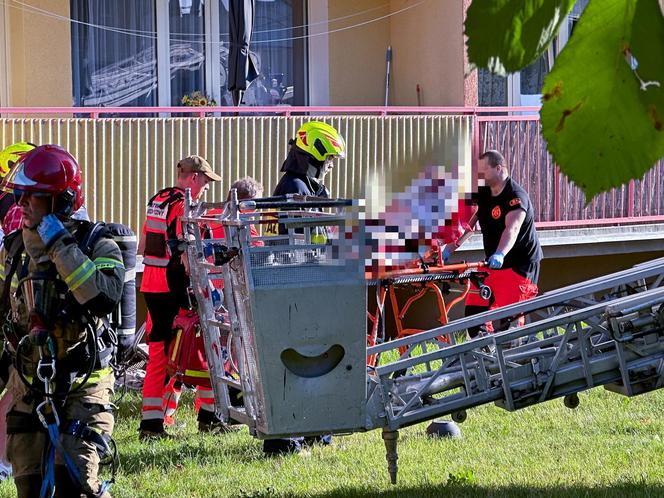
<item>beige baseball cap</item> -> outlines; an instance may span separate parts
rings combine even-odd
[[[199,172],[204,174],[212,181],[221,181],[222,177],[214,172],[209,163],[203,158],[197,155],[192,155],[180,160],[177,165],[178,169],[184,172]]]

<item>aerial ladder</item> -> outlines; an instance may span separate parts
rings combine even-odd
[[[193,203],[188,193],[182,224],[188,237],[187,256],[205,342],[218,416],[225,421],[232,419],[247,425],[252,435],[261,438],[382,430],[390,479],[396,483],[398,429],[446,415],[462,423],[471,408],[492,402],[510,412],[560,397],[566,406],[574,409],[579,403],[578,393],[599,386],[628,397],[664,387],[664,258],[543,294],[531,300],[454,321],[436,328],[367,346],[367,287],[382,282],[365,278],[370,233],[358,204],[347,200],[323,200],[294,196],[238,202],[234,190],[228,203]],[[524,316],[525,325],[465,341],[466,330],[489,322]],[[225,308],[214,308],[209,281],[223,275]],[[202,227],[212,222],[224,225],[224,239],[204,239]],[[257,245],[250,235],[251,224],[274,235],[260,237],[264,245]],[[229,388],[243,391],[243,406],[232,405]],[[432,279],[425,266],[408,278]],[[384,318],[380,306],[368,328]],[[222,215],[205,215],[210,208],[223,209]],[[459,278],[458,270],[450,269],[449,278]],[[481,266],[463,270],[481,273]]]

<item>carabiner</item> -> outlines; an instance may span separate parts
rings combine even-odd
[[[37,375],[38,379],[46,384],[51,382],[55,377],[56,372],[55,359],[51,358],[50,361],[45,361],[44,358],[40,358],[37,368]],[[51,369],[44,373],[42,371],[43,369]]]
[[[40,404],[34,409],[37,415],[44,428],[48,429],[50,423],[47,421],[46,414],[42,412],[45,407],[49,407],[56,427],[60,426],[59,418],[51,399],[47,399]]]

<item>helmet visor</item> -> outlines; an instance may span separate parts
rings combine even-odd
[[[15,204],[19,204],[20,201],[23,196],[28,195],[37,197],[39,196],[44,197],[48,197],[52,194],[40,192],[35,192],[27,190],[21,189],[13,189],[12,191],[14,199]]]
[[[337,135],[336,137],[328,136],[328,139],[334,151],[332,155],[340,159],[346,159],[346,147],[344,139],[341,135]]]
[[[14,166],[5,177],[2,182],[1,187],[2,189],[11,193],[16,190],[34,191],[38,183],[25,175],[25,169],[23,163],[20,162]]]

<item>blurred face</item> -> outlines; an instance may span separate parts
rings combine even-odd
[[[210,180],[205,174],[200,173],[196,172],[189,175],[183,181],[181,186],[184,188],[190,188],[191,190],[192,198],[195,200],[200,200],[204,196],[208,189]]]
[[[336,163],[337,156],[329,156],[325,159],[323,167],[323,176],[324,176],[331,171],[334,167]]]
[[[22,213],[22,222],[23,228],[33,229],[41,222],[42,218],[51,212],[52,203],[49,195],[46,196],[28,192],[22,192],[17,200],[17,204],[21,207]]]
[[[495,185],[501,181],[501,178],[503,167],[500,165],[493,167],[489,164],[488,158],[484,158],[479,160],[478,165],[478,170],[479,178],[484,180],[485,185],[490,186]]]

